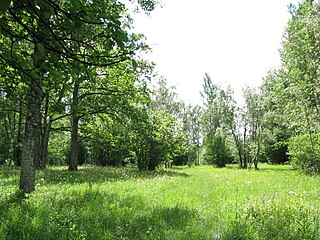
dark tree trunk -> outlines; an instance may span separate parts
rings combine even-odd
[[[25,126],[25,133],[22,151],[20,183],[20,190],[24,192],[31,192],[35,190],[35,165],[39,164],[40,152],[40,146],[41,124],[41,112],[42,92],[38,84],[34,80],[31,84],[27,102],[28,102],[27,111],[26,121]]]
[[[247,129],[245,126],[244,130],[243,141],[243,158],[244,156],[243,161],[243,168],[247,168],[248,166],[248,157],[246,143],[246,139]]]
[[[52,123],[50,116],[49,118],[44,124],[44,128],[42,138],[42,143],[41,156],[42,162],[41,168],[46,168],[47,162],[48,164],[48,149],[49,139],[51,123]]]
[[[49,115],[49,91],[47,91],[45,97],[45,109],[44,116],[43,129],[42,136],[41,155],[41,159],[42,159],[40,168],[45,168],[48,162],[48,148],[50,129],[52,121],[50,116]]]
[[[79,146],[78,139],[78,134],[79,118],[77,109],[78,107],[78,96],[80,83],[75,83],[74,88],[73,95],[72,114],[72,121],[71,140],[71,154],[69,167],[69,171],[77,171],[78,169],[78,150]]]
[[[45,57],[43,55],[42,51],[40,50],[38,42],[35,45],[34,52],[37,57],[34,63],[34,65],[38,67],[35,71],[39,77],[39,81],[33,81],[31,84],[35,95],[34,98],[34,102],[36,106],[34,116],[34,123],[35,121],[37,127],[34,128],[34,132],[35,150],[34,162],[36,170],[37,169],[41,169],[44,165],[41,152],[42,150],[42,130],[41,107],[43,100],[44,96],[42,88],[42,81],[45,75],[46,71],[43,67]],[[41,15],[45,14],[42,11]]]
[[[255,157],[254,162],[253,160],[255,170],[259,170],[258,167],[258,159],[256,158]]]
[[[197,165],[200,166],[200,145],[201,144],[197,143]]]
[[[256,157],[254,163],[255,170],[259,170],[258,168],[258,164],[259,160],[258,162],[259,159],[258,159],[260,155],[261,143],[262,140],[261,139],[262,130],[260,126],[259,126],[258,130],[257,143],[257,152]]]
[[[21,166],[22,150],[21,151],[22,141],[22,132],[23,116],[23,112],[22,101],[23,100],[19,99],[19,116],[17,130],[17,139],[15,149],[15,154],[14,159],[15,165],[20,166]]]
[[[10,166],[12,163],[12,161],[15,157],[15,151],[16,141],[15,143],[16,135],[16,128],[17,124],[16,117],[16,112],[14,111],[7,113],[7,117],[5,119],[5,124],[7,140],[7,155],[6,159],[9,161],[7,162]]]
[[[72,116],[72,123],[71,142],[71,154],[69,168],[70,171],[76,171],[78,170],[77,165],[78,167],[78,150],[79,146],[78,141],[78,130],[79,118],[76,116]]]
[[[41,138],[42,133],[41,114],[41,109],[42,99],[43,95],[39,86],[36,86],[38,94],[35,99],[35,112],[34,121],[35,125],[33,133],[35,135],[34,138],[34,153],[35,151],[34,158],[34,162],[36,169],[41,169],[44,164],[43,165],[43,160],[41,154],[42,145]]]
[[[5,142],[7,142],[7,143],[4,148],[4,156],[3,163],[5,163],[10,157],[10,146],[11,146],[10,142],[11,142],[9,129],[8,116],[10,114],[6,114],[8,115],[4,117],[4,121],[5,135]]]
[[[239,164],[240,168],[243,168],[243,153],[242,148],[241,141],[233,129],[232,132],[232,133],[236,146],[239,158]]]

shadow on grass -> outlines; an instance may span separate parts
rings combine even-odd
[[[27,199],[28,196],[23,192],[19,191],[16,192],[11,194],[5,198],[0,200],[0,208],[1,210],[8,205],[20,204],[23,200]]]
[[[189,226],[193,219],[197,217],[198,211],[177,206],[168,207],[154,206],[148,205],[147,199],[139,195],[134,195],[127,194],[123,195],[95,190],[88,190],[83,192],[75,191],[69,191],[66,193],[42,193],[47,195],[45,196],[38,195],[37,197],[24,202],[19,208],[11,208],[2,218],[2,224],[0,228],[0,234],[7,239],[74,239],[187,239]]]
[[[295,171],[295,169],[291,166],[293,165],[285,164],[260,164],[259,166],[258,164],[259,170],[260,171],[269,171],[282,172],[286,172]]]
[[[153,179],[167,177],[188,177],[189,175],[181,171],[175,170],[167,170],[145,171],[140,171],[136,169],[127,167],[118,168],[112,167],[100,167],[94,166],[90,167],[86,166],[75,172],[71,172],[65,169],[61,168],[51,167],[39,172],[38,181],[45,181],[46,184],[72,184],[76,183],[78,184],[91,182],[93,183],[101,183],[121,181],[140,179]]]
[[[0,196],[0,224],[3,217],[10,209],[11,208],[15,208],[22,204],[22,202],[28,198],[28,195],[23,192],[19,191],[18,191],[8,195]]]
[[[7,178],[15,176],[20,172],[20,167],[15,166],[1,165],[0,166],[0,177],[3,178]]]
[[[260,163],[258,166],[258,170],[255,170],[253,165],[250,171],[281,171],[283,172],[288,171],[292,171],[296,170],[290,165],[286,164],[274,164]],[[226,169],[235,170],[249,170],[246,168],[240,168],[238,164],[230,164],[225,167]]]
[[[5,194],[7,193],[5,189],[11,188],[16,189],[19,183],[19,180],[20,168],[15,166],[1,165],[0,168],[0,198],[2,198],[3,194]]]

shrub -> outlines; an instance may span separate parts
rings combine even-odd
[[[284,141],[278,141],[276,142],[270,143],[265,146],[265,155],[269,162],[276,164],[282,164],[288,161],[288,154],[287,156],[288,150],[288,143]]]
[[[311,174],[320,173],[320,139],[318,135],[301,134],[291,138],[288,145],[289,153],[289,158],[292,164],[297,168],[307,173]]]
[[[212,164],[217,166],[218,167],[225,167],[226,163],[229,163],[232,158],[231,152],[228,146],[227,147],[226,139],[225,137],[219,134],[217,134],[211,137],[209,136],[206,143],[206,152],[204,156],[204,160],[209,164]]]

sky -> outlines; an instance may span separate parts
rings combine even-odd
[[[242,88],[247,85],[256,87],[260,84],[267,71],[280,65],[279,51],[285,26],[290,17],[287,6],[298,1],[282,0],[200,0],[195,1],[187,0],[161,0],[163,7],[155,9],[149,17],[141,13],[135,16],[134,24],[136,32],[143,32],[147,38],[147,43],[154,49],[144,57],[156,63],[156,69],[159,75],[165,77],[170,85],[176,86],[176,91],[181,99],[188,103],[196,104],[201,102],[200,94],[205,73],[209,74],[214,83],[229,85],[234,89],[236,99],[241,99]]]

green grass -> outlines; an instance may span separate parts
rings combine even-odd
[[[278,166],[262,165],[260,171],[240,170],[232,166],[222,169],[205,166],[189,168],[184,167],[152,172],[140,172],[131,168],[110,168],[88,167],[81,168],[79,172],[69,172],[61,167],[50,168],[37,173],[37,190],[23,199],[17,192],[19,169],[10,167],[0,166],[0,239],[98,239],[318,239],[320,232],[320,177],[303,175],[291,169],[289,165]]]

